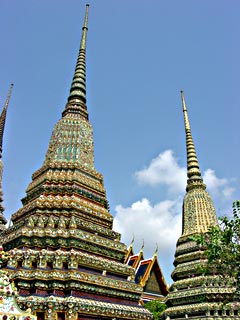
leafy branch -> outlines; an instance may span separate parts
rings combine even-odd
[[[227,217],[227,216],[219,218],[219,226],[214,226],[210,227],[208,232],[197,235],[192,236],[191,239],[195,241],[198,245],[202,246],[205,250],[205,254],[207,259],[207,265],[202,267],[202,274],[215,274],[231,278],[236,288],[235,296],[239,296],[240,292],[240,268],[239,270],[240,262],[240,201],[235,201],[233,204],[233,211],[232,218]]]

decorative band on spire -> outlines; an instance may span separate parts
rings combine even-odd
[[[86,48],[87,35],[88,27],[88,10],[89,6],[87,3],[86,7],[86,11],[83,25],[82,30],[82,36],[81,40],[79,53],[75,70],[70,90],[70,94],[68,98],[68,102],[74,101],[79,102],[80,102],[81,106],[86,108],[86,56],[85,58]]]
[[[184,121],[186,137],[187,160],[187,174],[188,178],[187,187],[187,192],[191,184],[195,182],[197,182],[205,189],[201,175],[200,167],[198,162],[197,155],[195,149],[194,143],[192,137],[189,119],[188,116],[187,109],[184,96],[184,92],[182,90],[181,92],[182,104],[184,117]]]

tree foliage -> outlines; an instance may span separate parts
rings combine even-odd
[[[193,237],[197,244],[204,247],[206,256],[208,260],[207,266],[202,269],[202,273],[213,273],[221,275],[230,277],[234,279],[236,287],[236,295],[239,296],[240,290],[240,223],[240,201],[235,201],[233,204],[233,211],[232,218],[225,217],[219,218],[219,226],[211,227],[208,233],[204,233]]]
[[[145,306],[153,315],[153,319],[156,320],[160,319],[160,317],[163,312],[166,308],[167,307],[166,304],[158,300],[153,300],[144,304],[144,308]]]

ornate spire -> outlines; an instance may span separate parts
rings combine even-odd
[[[223,313],[224,301],[229,300],[235,290],[232,286],[231,279],[218,274],[211,274],[211,270],[208,270],[207,274],[202,274],[201,269],[206,266],[207,261],[204,247],[197,244],[191,236],[208,232],[209,228],[218,226],[217,217],[211,197],[205,189],[206,187],[203,182],[191,133],[189,121],[183,92],[181,90],[186,136],[188,179],[186,193],[184,197],[182,209],[182,234],[177,242],[174,264],[175,268],[171,275],[174,282],[171,286],[166,301],[167,308],[163,315],[164,319],[182,319],[186,318],[193,319],[209,319],[215,316],[220,319]],[[236,318],[233,313],[229,309],[230,319]],[[230,303],[228,308],[231,308]]]
[[[187,160],[187,174],[188,178],[186,191],[190,190],[189,189],[193,187],[200,186],[204,189],[207,187],[203,184],[203,180],[202,178],[200,169],[194,144],[192,137],[190,125],[189,121],[188,116],[185,100],[183,91],[181,91],[182,104],[184,117],[185,130],[186,134],[186,138]]]
[[[86,52],[86,45],[88,26],[88,10],[89,6],[87,3],[86,7],[86,11],[83,25],[82,30],[82,35],[79,52],[76,67],[71,86],[67,104],[64,112],[63,113],[63,117],[67,112],[76,113],[81,113],[83,116],[88,117],[86,103],[86,56],[85,58]]]
[[[210,225],[217,225],[217,220],[215,211],[212,200],[210,196],[206,190],[206,186],[203,182],[197,157],[192,137],[184,95],[183,91],[181,91],[182,104],[183,108],[186,137],[187,161],[187,172],[188,178],[186,190],[187,192],[184,199],[183,212],[183,235],[196,233],[201,232],[207,232]]]
[[[3,202],[2,182],[3,164],[1,159],[2,157],[2,153],[3,135],[4,131],[5,123],[6,118],[7,110],[9,103],[13,86],[13,84],[11,84],[6,101],[1,114],[0,119],[0,230],[2,230],[4,229],[7,222],[6,218],[3,215],[4,208],[2,204]]]
[[[11,84],[10,87],[6,101],[1,114],[0,119],[0,160],[2,157],[2,150],[3,136],[5,124],[6,114],[7,114],[7,110],[9,103],[13,86],[13,84]]]
[[[49,145],[45,160],[45,164],[54,163],[57,161],[59,163],[70,163],[76,166],[82,166],[86,169],[95,170],[94,163],[94,151],[92,127],[88,119],[88,114],[86,104],[85,68],[85,57],[88,16],[88,4],[87,6],[82,31],[82,35],[77,63],[71,86],[70,93],[64,112],[62,113],[62,117],[55,126]]]

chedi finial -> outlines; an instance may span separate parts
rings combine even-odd
[[[66,109],[70,110],[74,109],[69,106],[73,104],[73,105],[79,107],[86,110],[86,56],[85,58],[86,50],[86,46],[88,26],[88,10],[89,6],[87,3],[84,21],[82,29],[82,35],[78,57],[76,66],[72,82],[68,99],[68,102],[65,110],[66,112]],[[76,110],[72,111],[76,113]],[[86,114],[88,113],[85,110]]]
[[[187,160],[187,174],[188,178],[186,191],[187,189],[187,191],[191,188],[196,186],[200,186],[205,189],[207,187],[203,184],[203,180],[201,174],[200,167],[198,161],[192,136],[191,131],[190,124],[189,120],[183,91],[181,91],[182,107],[183,107],[184,121],[186,137]]]
[[[5,104],[4,105],[0,118],[0,231],[4,229],[7,222],[6,218],[3,215],[4,208],[2,204],[3,202],[2,182],[3,165],[2,160],[2,152],[3,136],[5,124],[6,116],[9,103],[12,91],[13,85],[12,83],[10,86],[10,87]]]
[[[6,117],[7,111],[7,110],[9,103],[12,91],[13,85],[12,83],[10,86],[10,88],[5,102],[0,118],[0,160],[2,157],[2,152],[3,136],[4,130]]]

